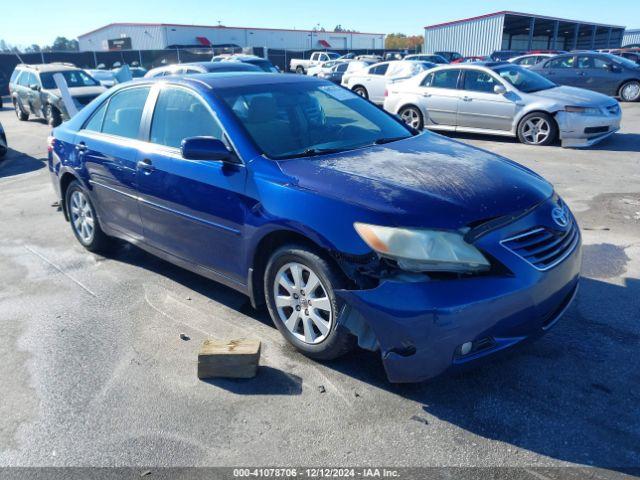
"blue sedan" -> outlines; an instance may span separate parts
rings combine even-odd
[[[431,133],[419,133],[366,100],[337,85],[309,77],[270,74],[220,73],[131,82],[105,92],[71,120],[55,129],[50,140],[49,169],[65,215],[78,241],[89,251],[104,251],[117,238],[129,241],[159,257],[247,294],[255,308],[265,305],[281,334],[303,354],[322,361],[337,358],[356,345],[379,352],[391,382],[415,382],[467,365],[547,332],[557,321],[576,295],[581,261],[580,231],[572,214],[547,181],[522,166],[498,156]]]

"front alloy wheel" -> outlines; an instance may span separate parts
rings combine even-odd
[[[274,252],[269,260],[264,273],[264,294],[271,318],[282,335],[298,350],[309,357],[320,360],[329,360],[337,358],[351,349],[354,344],[354,336],[339,322],[340,302],[334,294],[335,289],[346,288],[347,279],[337,266],[314,251],[304,246],[291,244],[283,246]]]
[[[549,145],[556,139],[557,133],[557,128],[554,120],[548,114],[542,113],[534,113],[525,117],[521,122],[518,129],[518,138],[522,143],[530,145]]]
[[[623,101],[628,102],[635,102],[640,100],[640,81],[630,81],[623,85],[620,91],[620,96]]]
[[[313,345],[321,343],[329,334],[334,318],[334,313],[326,289],[318,277],[309,267],[297,262],[291,262],[282,266],[276,275],[274,286],[274,296],[278,315],[288,331],[305,343]]]

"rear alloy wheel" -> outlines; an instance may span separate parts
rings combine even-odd
[[[112,239],[103,232],[94,208],[88,195],[77,180],[70,183],[66,192],[65,199],[65,203],[73,232],[79,242],[88,250],[94,252],[106,251],[111,244]]]
[[[398,114],[404,123],[413,128],[417,130],[422,130],[424,126],[424,123],[422,114],[418,108],[413,106],[407,106],[401,108]]]
[[[369,97],[367,90],[363,87],[362,86],[358,86],[353,89],[353,92],[362,97],[366,99],[370,98]]]
[[[62,122],[61,114],[58,109],[54,107],[50,104],[46,104],[44,114],[45,114],[45,118],[49,126],[54,127],[59,126]]]
[[[553,118],[549,115],[542,112],[529,114],[522,119],[518,128],[518,139],[524,144],[540,146],[549,145],[554,142],[557,137],[557,127]]]
[[[636,80],[625,83],[620,90],[620,97],[623,101],[628,102],[636,102],[640,100],[640,81],[634,81]]]
[[[18,99],[14,100],[14,106],[17,118],[21,121],[27,121],[29,117],[29,114],[23,111],[20,105]]]
[[[277,250],[270,259],[265,272],[265,296],[271,317],[278,329],[289,342],[305,355],[320,360],[329,360],[339,357],[352,348],[354,338],[347,329],[338,324],[339,304],[334,294],[334,289],[345,287],[343,276],[338,272],[325,260],[313,252],[301,246],[289,245]]]

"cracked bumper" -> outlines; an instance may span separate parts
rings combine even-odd
[[[607,138],[620,130],[621,114],[615,115],[609,115],[591,116],[578,114],[567,112],[557,112],[556,117],[559,128],[559,134],[562,146],[566,148],[582,148],[591,146]]]
[[[542,335],[554,325],[573,300],[578,286],[581,261],[581,248],[579,244],[568,258],[551,270],[543,272],[530,268],[527,275],[519,274],[501,277],[479,277],[456,280],[439,280],[416,282],[385,281],[375,289],[355,291],[340,290],[336,294],[366,320],[376,335],[387,375],[391,382],[417,382],[434,377],[450,369],[467,365],[525,341]],[[492,339],[490,346],[465,356],[458,356],[459,347],[465,342],[476,341],[486,338]]]

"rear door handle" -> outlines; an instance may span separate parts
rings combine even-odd
[[[462,98],[463,101],[468,102],[472,101],[473,99],[470,97],[466,96]]]
[[[155,169],[150,159],[144,159],[137,162],[137,168],[146,172],[146,173],[150,173],[155,170]]]
[[[432,96],[432,94],[428,93],[424,92],[426,93],[422,93],[423,98],[424,97],[428,97],[427,98]]]

